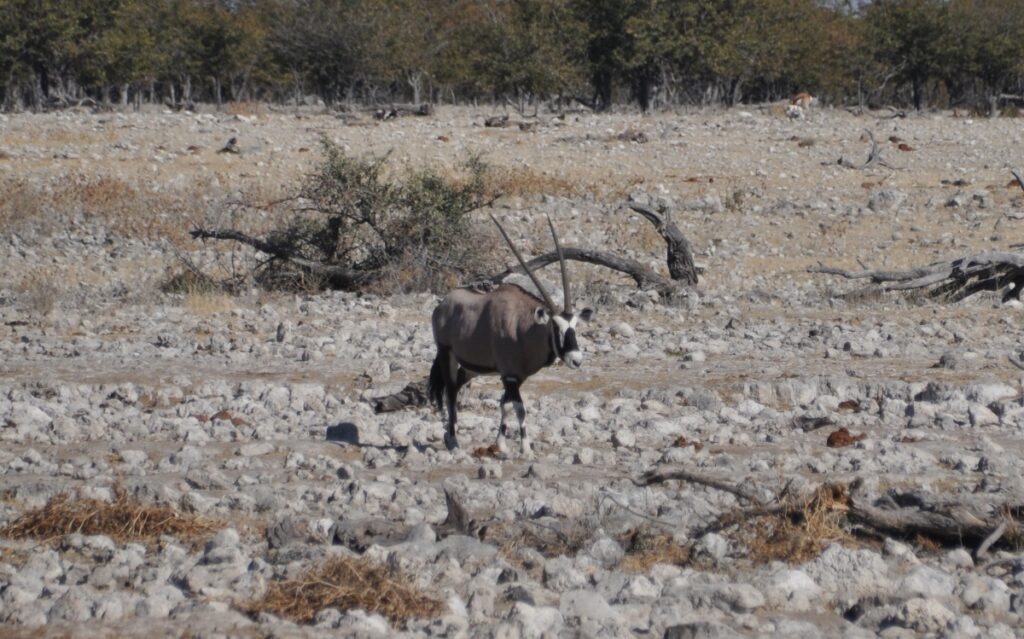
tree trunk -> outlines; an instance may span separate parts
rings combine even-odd
[[[732,82],[730,93],[730,106],[734,106],[742,102],[742,94],[741,90],[742,82],[741,78],[735,78]]]
[[[634,92],[640,108],[643,113],[648,113],[651,105],[651,91],[653,83],[650,75],[646,70],[642,70],[638,75],[634,82]]]
[[[606,111],[610,109],[612,97],[612,78],[610,73],[606,71],[599,71],[594,76],[593,81],[593,85],[595,92],[595,110],[600,111]]]
[[[422,87],[422,72],[418,71],[408,73],[407,82],[412,89],[413,95],[413,104],[420,104]]]
[[[129,95],[129,84],[123,84],[119,86],[120,102],[121,107],[127,107],[128,103]]]

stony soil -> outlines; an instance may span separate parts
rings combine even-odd
[[[429,636],[615,637],[1024,636],[1024,555],[1004,546],[975,561],[973,549],[828,529],[811,552],[765,561],[742,529],[696,536],[701,526],[742,505],[729,493],[682,482],[640,488],[630,480],[659,465],[684,466],[751,488],[766,500],[828,482],[853,482],[866,499],[897,489],[964,501],[999,495],[1024,504],[1022,375],[1005,358],[1020,351],[1020,306],[982,294],[954,305],[898,297],[804,271],[814,263],[897,268],[1021,241],[1024,207],[1008,171],[1024,132],[1018,120],[959,120],[945,113],[890,120],[825,111],[798,122],[758,109],[674,114],[542,117],[534,130],[483,128],[483,110],[442,108],[435,118],[378,122],[319,114],[57,114],[0,118],[0,262],[5,266],[0,298],[0,527],[63,491],[108,501],[120,485],[136,497],[221,521],[223,530],[198,547],[167,537],[150,545],[76,534],[53,540],[0,539],[0,635],[13,636]],[[609,272],[575,266],[582,300],[599,311],[580,336],[587,360],[580,372],[551,367],[523,385],[536,458],[478,459],[472,452],[495,442],[500,384],[475,380],[462,396],[459,452],[443,449],[441,415],[426,408],[375,416],[367,400],[424,377],[434,356],[428,317],[438,297],[248,292],[235,296],[159,291],[186,258],[206,269],[245,270],[257,257],[247,250],[187,240],[189,224],[223,222],[231,199],[280,196],[314,163],[322,134],[357,153],[390,151],[399,162],[452,164],[476,151],[507,173],[510,193],[494,206],[529,251],[548,250],[543,214],[550,214],[568,245],[613,249],[662,269],[663,247],[647,223],[622,211],[627,198],[672,204],[705,272],[698,291],[670,306]],[[357,554],[400,571],[444,604],[442,617],[397,624],[359,610],[322,609],[311,626],[239,610],[275,580],[299,574],[334,554]],[[894,170],[849,171],[835,160],[867,157],[864,129],[873,130]],[[446,526],[446,489],[475,520],[465,536]],[[845,448],[827,448],[826,435],[840,425],[866,437]],[[797,425],[805,418],[830,418],[832,426],[806,432]],[[375,540],[355,532],[370,519],[383,531]],[[229,137],[238,137],[240,155],[215,153]],[[256,216],[230,222],[259,230],[271,222]]]

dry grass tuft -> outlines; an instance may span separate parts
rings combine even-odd
[[[318,611],[328,608],[349,609],[360,608],[370,613],[380,613],[396,626],[415,618],[430,618],[438,616],[443,610],[442,604],[409,584],[412,580],[364,560],[347,557],[335,557],[295,578],[271,583],[262,598],[241,605],[242,610],[251,615],[267,612],[301,623],[310,623]]]
[[[266,108],[263,103],[250,101],[234,101],[223,104],[223,112],[230,115],[255,116],[266,114]]]
[[[489,177],[488,190],[508,196],[529,197],[543,195],[568,197],[578,195],[581,191],[580,185],[566,178],[546,172],[520,167],[513,168],[493,167]]]
[[[57,541],[69,534],[106,535],[117,543],[138,542],[152,543],[165,535],[173,536],[186,543],[199,544],[221,527],[219,522],[179,512],[170,506],[147,504],[127,495],[123,488],[116,487],[114,500],[108,503],[93,499],[75,498],[63,493],[52,497],[45,506],[24,513],[14,521],[0,530],[0,536],[16,539],[35,539],[45,542]]]
[[[162,292],[183,295],[182,306],[192,314],[198,316],[205,316],[228,312],[236,308],[235,298],[230,295],[225,285],[192,268],[185,269],[168,277],[161,286]]]
[[[496,524],[487,528],[486,541],[498,545],[503,556],[512,563],[521,563],[518,553],[520,548],[532,548],[548,559],[561,556],[574,557],[592,539],[595,526],[592,522],[582,519],[572,519],[557,525],[531,520]]]
[[[234,298],[228,294],[220,292],[204,291],[195,291],[186,294],[183,301],[183,307],[188,310],[191,314],[198,316],[205,316],[228,312],[232,310],[236,307]]]
[[[834,542],[854,544],[854,540],[841,526],[848,509],[848,498],[845,487],[838,485],[825,485],[818,488],[813,496],[801,504],[762,516],[754,516],[739,525],[732,535],[735,540],[748,548],[750,559],[756,563],[765,563],[776,560],[792,563],[802,563],[818,556],[827,545]]]
[[[665,564],[681,566],[687,565],[692,557],[690,548],[677,544],[669,535],[642,528],[627,534],[624,540],[626,554],[620,563],[620,568],[628,572],[641,573],[647,573],[655,564]]]
[[[18,299],[25,309],[38,316],[47,316],[56,308],[63,294],[60,275],[53,269],[47,268],[38,268],[30,271],[13,287]]]

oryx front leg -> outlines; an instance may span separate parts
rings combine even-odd
[[[501,452],[507,451],[506,438],[507,429],[506,422],[509,404],[513,408],[518,422],[521,445],[521,454],[525,457],[532,457],[532,445],[525,428],[525,408],[519,390],[520,382],[518,378],[511,376],[503,378],[504,392],[501,402],[501,417],[497,445]]]

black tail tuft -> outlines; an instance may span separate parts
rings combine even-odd
[[[445,386],[443,365],[441,360],[443,353],[438,353],[431,368],[428,384],[428,396],[436,405],[439,410],[444,410],[444,392]]]

